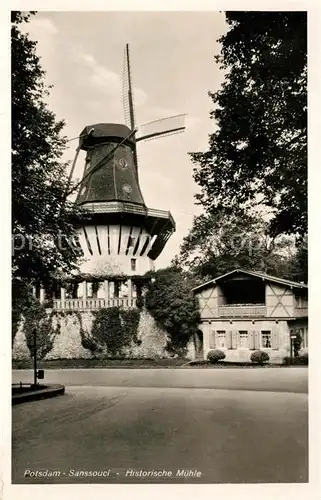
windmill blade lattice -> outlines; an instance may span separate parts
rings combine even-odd
[[[128,127],[133,130],[135,127],[134,104],[134,98],[131,80],[131,70],[129,52],[129,47],[126,43],[124,54],[123,73],[123,87],[122,91],[123,97],[123,106],[124,112],[125,122]]]
[[[136,139],[137,141],[144,140],[151,140],[151,139],[163,137],[184,131],[186,127],[185,126],[185,120],[186,114],[180,114],[170,117],[164,118],[149,122],[139,127]]]
[[[123,84],[122,93],[123,107],[124,113],[125,123],[129,128],[130,126],[130,118],[129,101],[128,97],[129,87],[128,73],[127,56],[126,48],[125,47],[124,53],[123,72],[123,76],[122,80]]]

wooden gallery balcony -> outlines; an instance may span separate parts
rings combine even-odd
[[[295,307],[295,311],[294,315],[297,317],[308,317],[308,307],[297,307],[296,309]]]
[[[218,312],[218,317],[266,317],[266,307],[264,304],[260,304],[242,305],[233,304],[231,305],[225,305],[219,306],[217,310]]]
[[[57,299],[53,299],[53,308],[58,311],[73,310],[77,311],[84,310],[95,310],[103,308],[116,307],[131,308],[136,306],[136,298],[113,298],[109,299],[99,298],[89,298],[85,299],[79,298],[77,299],[63,299],[65,300]]]

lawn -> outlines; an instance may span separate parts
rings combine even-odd
[[[70,359],[48,360],[39,360],[37,364],[39,369],[50,369],[99,368],[169,368],[180,367],[187,363],[187,359],[173,358],[163,359]],[[14,360],[12,362],[12,369],[29,369],[33,368],[33,359],[20,361]]]
[[[256,369],[263,368],[290,367],[293,365],[277,364],[272,364],[266,363],[262,365],[249,362],[239,362],[235,361],[231,362],[225,361],[221,361],[215,364],[210,364],[207,360],[191,361],[181,358],[166,358],[162,359],[70,359],[48,360],[39,360],[37,369],[71,369],[116,368],[173,368],[200,369],[224,369],[243,368]],[[33,359],[20,361],[12,360],[12,369],[33,369]],[[297,366],[305,366],[303,365],[294,365]]]

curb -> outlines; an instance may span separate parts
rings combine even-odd
[[[40,400],[54,397],[65,394],[65,386],[56,384],[58,385],[51,385],[41,390],[35,390],[37,391],[30,390],[30,392],[22,394],[17,394],[12,396],[12,405],[15,405],[27,402],[32,401]]]

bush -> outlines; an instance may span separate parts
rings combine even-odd
[[[269,356],[266,352],[262,351],[256,351],[252,353],[250,359],[252,363],[263,364],[269,361]]]
[[[186,275],[175,268],[167,268],[165,269],[146,273],[145,277],[150,279],[146,285],[147,289],[145,297],[145,302],[147,310],[155,320],[157,324],[169,334],[170,338],[167,349],[171,352],[175,352],[180,356],[184,356],[184,351],[191,336],[197,331],[200,320],[198,304],[191,290],[193,284]]]
[[[137,297],[136,302],[136,306],[138,309],[142,309],[144,306],[144,298],[142,297]]]
[[[108,356],[119,356],[124,359],[123,348],[129,346],[132,341],[139,345],[141,343],[137,338],[138,327],[140,318],[140,311],[136,308],[125,310],[119,307],[112,307],[99,309],[95,314],[95,318],[92,325],[90,335],[87,335],[83,327],[81,314],[78,312],[77,316],[79,321],[81,338],[83,347],[91,351],[93,355],[101,354],[107,350]]]
[[[291,365],[308,365],[308,353],[305,353],[299,356],[295,357],[293,357],[287,356],[283,358],[283,364],[288,366]]]
[[[210,350],[207,355],[207,360],[212,364],[214,364],[221,360],[222,360],[226,357],[225,353],[220,350],[216,349],[214,350]]]

